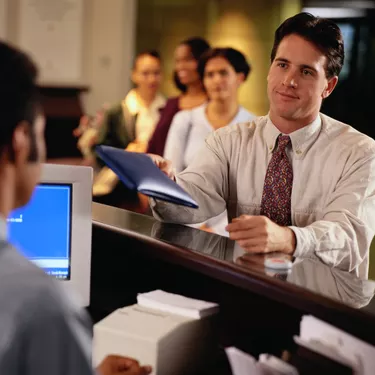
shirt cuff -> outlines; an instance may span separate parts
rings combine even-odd
[[[162,222],[172,222],[170,223],[176,222],[175,217],[178,217],[178,211],[179,207],[175,208],[177,206],[172,203],[167,202],[150,197],[149,198],[149,204],[152,211],[153,217]]]
[[[159,200],[158,202],[156,199],[149,197],[149,204],[152,211],[153,217],[160,221],[163,221],[163,219],[161,215],[157,212],[157,206],[161,204]]]
[[[296,246],[295,250],[293,254],[294,257],[300,257],[305,256],[310,253],[314,251],[316,247],[316,242],[313,231],[309,228],[305,227],[306,228],[301,228],[293,226],[288,227],[294,232],[296,239]]]

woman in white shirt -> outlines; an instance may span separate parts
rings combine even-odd
[[[255,116],[240,105],[238,101],[238,90],[250,73],[251,67],[242,53],[232,48],[216,48],[207,52],[201,59],[198,66],[198,71],[201,77],[209,99],[207,103],[193,109],[179,112],[174,117],[168,136],[164,153],[164,157],[171,161],[177,173],[186,168],[203,145],[208,134],[222,127],[252,120]],[[226,212],[215,218],[211,219],[203,225],[197,226],[203,229],[210,229],[221,235],[226,235],[224,228],[227,222]]]

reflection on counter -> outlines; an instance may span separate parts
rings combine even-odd
[[[189,227],[176,224],[162,223],[152,217],[97,204],[93,204],[93,223],[102,223],[106,228],[128,234],[143,241],[159,241],[190,250],[215,260],[218,264],[227,265],[243,272],[276,278],[309,290],[315,293],[332,299],[358,309],[367,306],[366,311],[375,314],[373,297],[375,293],[375,281],[363,280],[350,273],[323,264],[317,257],[311,257],[304,259],[294,259],[292,269],[288,272],[283,272],[266,269],[263,264],[266,257],[275,256],[274,254],[264,255],[253,255],[247,254],[228,238]]]
[[[318,260],[310,259],[295,259],[291,273],[286,280],[315,292],[337,300],[356,308],[360,308],[369,304],[375,293],[375,282],[370,280],[363,280],[347,272],[334,268],[328,267]]]
[[[162,223],[155,220],[152,229],[151,236],[156,239],[171,243],[192,250],[211,256],[219,260],[228,261],[233,261],[234,242],[228,238],[190,227],[177,224],[172,224]]]
[[[371,345],[375,345],[374,331],[375,327],[374,294],[375,289],[373,281],[361,280],[352,274],[331,268],[317,259],[290,259],[291,269],[283,270],[273,268],[265,267],[265,259],[269,263],[271,257],[285,257],[285,254],[252,255],[245,253],[230,239],[189,227],[173,224],[161,223],[152,217],[94,203],[93,208],[92,291],[89,311],[95,323],[117,309],[134,304],[139,294],[155,290],[161,290],[195,299],[214,302],[220,306],[218,318],[218,343],[220,348],[234,346],[256,357],[265,352],[278,356],[285,351],[295,353],[295,343],[292,338],[299,333],[302,316],[309,314],[348,333]],[[228,374],[230,370],[222,372],[216,370],[229,365],[222,359],[220,365],[205,373]]]
[[[264,268],[264,262],[267,257],[274,257],[276,254],[262,255],[257,255],[247,254],[235,244],[235,242],[227,238],[188,227],[175,224],[162,223],[155,221],[152,227],[151,237],[198,252],[211,257],[215,258],[220,261],[229,262],[238,266],[245,270],[246,268],[264,273],[272,277],[276,277],[314,292],[341,302],[355,308],[361,308],[369,304],[375,294],[375,282],[370,280],[363,280],[350,273],[336,268],[332,268],[322,263],[317,257],[301,258],[294,259],[292,269],[288,271],[277,271]]]

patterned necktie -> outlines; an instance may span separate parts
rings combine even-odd
[[[276,223],[283,226],[291,225],[291,197],[293,178],[293,171],[285,150],[291,141],[289,136],[285,136],[279,135],[276,150],[274,150],[272,157],[269,163],[264,183],[264,185],[261,206],[261,215],[266,216]]]

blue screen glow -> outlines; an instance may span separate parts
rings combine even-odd
[[[8,240],[21,251],[28,258],[42,268],[48,273],[58,278],[65,279],[70,279],[70,259],[71,237],[71,208],[72,184],[40,184],[35,190],[33,196],[28,205],[12,212],[8,219]]]

